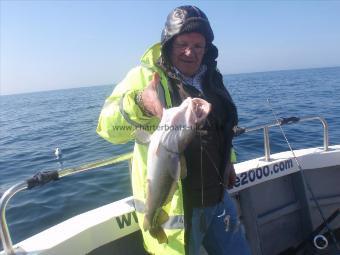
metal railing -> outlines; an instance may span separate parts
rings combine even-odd
[[[1,229],[0,234],[4,250],[7,255],[16,255],[12,242],[6,219],[6,208],[9,201],[13,196],[19,192],[27,189],[31,189],[37,186],[41,186],[51,181],[58,180],[67,176],[86,171],[97,169],[97,168],[112,165],[128,160],[132,158],[132,153],[128,153],[115,157],[99,161],[88,163],[80,166],[62,169],[63,170],[57,170],[41,172],[38,173],[32,177],[25,181],[14,185],[12,187],[5,191],[0,200],[0,208],[1,216],[0,221]]]
[[[244,133],[247,133],[263,129],[264,145],[264,150],[265,154],[264,156],[266,161],[270,161],[270,151],[271,153],[269,134],[269,128],[278,126],[294,124],[296,123],[309,121],[318,120],[322,123],[323,127],[323,143],[324,151],[327,151],[328,149],[329,144],[328,125],[326,121],[323,117],[317,116],[310,116],[312,117],[307,117],[299,118],[297,117],[281,118],[277,121],[271,124],[269,124],[261,125],[249,128],[242,128],[238,127],[236,130],[236,136],[240,135]]]
[[[80,166],[59,170],[40,172],[35,175],[31,178],[23,182],[14,185],[3,194],[0,200],[0,211],[1,215],[0,222],[1,228],[0,234],[5,253],[8,255],[15,255],[16,253],[13,246],[9,230],[8,229],[6,218],[6,207],[10,199],[19,192],[27,189],[31,189],[37,186],[41,186],[49,182],[77,173],[96,169],[100,167],[112,165],[128,160],[132,158],[132,153],[128,153],[116,157],[94,162],[88,163]],[[235,131],[235,135],[238,136],[244,133],[252,132],[263,128],[264,140],[265,161],[270,161],[270,151],[269,132],[269,128],[277,126],[315,120],[320,120],[323,126],[324,150],[328,151],[328,126],[325,119],[317,116],[318,117],[309,117],[299,118],[295,117],[285,118],[281,118],[276,123],[261,125],[249,128],[242,128],[238,127]]]

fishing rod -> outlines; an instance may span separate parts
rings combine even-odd
[[[307,188],[311,195],[312,199],[315,203],[317,209],[319,213],[326,228],[330,234],[331,237],[338,251],[340,251],[340,248],[337,242],[337,240],[333,230],[331,228],[324,214],[318,201],[315,196],[313,191],[311,187],[307,181],[304,174],[304,171],[299,162],[284,131],[275,111],[272,106],[270,102],[269,98],[267,98],[267,101],[273,115],[276,121],[277,122],[283,136],[291,152],[301,174],[302,180],[304,184]]]

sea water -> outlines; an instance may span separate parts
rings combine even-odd
[[[71,167],[132,151],[133,141],[123,145],[113,145],[99,137],[95,131],[99,114],[105,99],[112,91],[114,85],[3,96],[0,97],[0,194],[12,185],[25,180],[38,171]],[[282,71],[229,75],[224,76],[225,83],[238,108],[239,126],[248,127],[275,122],[271,107],[279,117],[323,116],[329,124],[330,144],[340,144],[340,67],[329,68]],[[92,171],[70,176],[50,184],[19,193],[10,201],[7,211],[7,219],[14,244],[15,243],[80,213],[131,195],[129,172],[127,163],[121,163],[115,166],[103,167]],[[293,149],[323,146],[322,125],[317,120],[294,125],[284,126],[284,130]],[[234,145],[240,161],[263,156],[263,134],[261,130],[242,135],[234,139]],[[289,150],[279,128],[271,128],[270,133],[271,149],[272,153]],[[54,150],[58,147],[63,151],[61,160],[55,159]],[[267,98],[272,103],[270,108]]]

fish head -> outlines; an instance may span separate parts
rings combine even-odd
[[[202,124],[205,120],[210,112],[211,106],[206,100],[199,98],[191,98],[189,97],[184,100],[180,106],[171,108],[166,110],[163,114],[164,115],[161,122],[161,128],[165,129],[162,139],[162,144],[171,151],[180,153],[186,148],[193,138],[195,134],[196,126]]]
[[[209,114],[211,110],[211,104],[206,101],[206,100],[199,98],[190,98],[186,108],[185,111],[185,128],[184,128],[179,131],[178,148],[179,152],[181,152],[185,150],[185,149],[192,140],[194,137],[196,129],[197,126],[203,124]]]
[[[195,118],[196,122],[195,124],[198,125],[205,123],[204,122],[207,118],[211,110],[211,104],[206,101],[206,100],[199,98],[193,98],[192,101],[192,111],[194,112],[196,119]]]
[[[185,149],[192,140],[195,134],[196,126],[201,124],[205,121],[211,110],[211,105],[206,100],[199,98],[188,98],[182,103],[185,103],[185,108],[183,108],[181,115],[183,115],[184,111],[184,118],[182,117],[182,121],[185,125],[181,124],[183,128],[179,129],[178,136],[178,151],[181,152],[185,150]]]
[[[172,116],[171,121],[171,125],[176,126],[181,126],[193,129],[198,125],[202,124],[205,121],[211,110],[211,104],[209,103],[205,100],[201,98],[193,98],[187,97],[182,103],[178,108],[178,109]]]

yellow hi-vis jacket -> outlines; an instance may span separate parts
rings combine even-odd
[[[151,117],[145,116],[135,101],[136,94],[148,86],[153,77],[153,73],[156,72],[160,75],[161,91],[159,95],[162,102],[168,109],[172,105],[169,91],[167,78],[164,73],[155,63],[159,59],[161,52],[160,44],[156,44],[147,50],[141,60],[141,65],[131,70],[127,75],[114,89],[112,93],[106,100],[100,115],[98,123],[97,132],[100,136],[112,143],[117,144],[125,143],[132,139],[136,139],[136,133],[141,127],[152,133],[157,127],[160,121],[155,117]],[[144,240],[144,247],[150,253],[160,255],[181,255],[185,254],[184,241],[184,217],[182,187],[180,181],[172,199],[163,209],[167,212],[170,217],[163,227],[168,238],[168,244],[160,244],[147,232],[143,231],[144,209],[146,199],[147,183],[147,158],[148,144],[144,144],[137,140],[135,142],[132,163],[132,185],[136,211],[139,225],[142,231]]]

